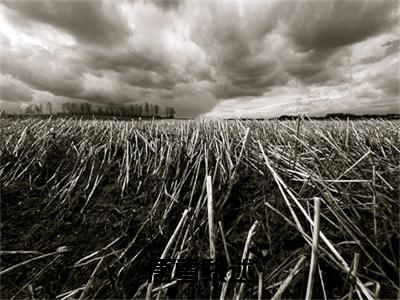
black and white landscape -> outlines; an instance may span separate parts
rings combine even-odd
[[[359,0],[291,1],[266,0],[242,1],[179,0],[169,1],[116,0],[112,1],[16,0],[0,2],[0,197],[0,281],[0,299],[397,299],[400,295],[399,261],[400,113],[399,84],[400,7],[398,1],[385,0],[363,1]]]

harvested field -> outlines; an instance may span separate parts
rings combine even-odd
[[[167,120],[154,122],[58,119],[40,120],[33,118],[22,120],[2,119],[0,172],[1,180],[1,298],[119,298],[210,298],[252,298],[323,299],[341,298],[390,299],[399,296],[399,172],[400,168],[399,121],[376,120],[344,121],[339,120],[321,121],[306,120],[290,121],[181,121]],[[221,261],[227,266],[249,258],[253,259],[256,278],[254,285],[232,281],[211,283],[200,275],[196,283],[183,283],[172,279],[170,284],[150,282],[154,261],[160,258],[205,260],[209,259]]]

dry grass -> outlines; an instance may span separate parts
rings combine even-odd
[[[248,285],[230,282],[211,288],[214,296],[224,298],[264,297],[305,298],[308,285],[312,287],[312,298],[395,298],[399,292],[399,148],[399,121],[371,120],[349,122],[336,120],[328,121],[300,120],[296,121],[134,121],[2,119],[0,176],[2,192],[1,207],[1,298],[126,298],[165,297],[208,298],[211,290],[208,281],[201,281],[196,285],[173,283],[162,286],[149,283],[148,272],[153,258],[185,258],[206,259],[214,256],[230,263],[238,263],[243,257],[252,257],[256,263],[258,288],[253,292]],[[313,200],[316,196],[321,200],[319,243],[315,243]],[[314,249],[311,282],[309,278],[313,239]],[[357,268],[351,263],[357,256]]]

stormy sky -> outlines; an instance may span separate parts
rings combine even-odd
[[[245,1],[141,1],[110,0],[106,1],[16,1],[0,1],[0,32],[1,50],[0,107],[8,112],[19,112],[28,105],[51,102],[56,111],[62,102],[89,102],[93,105],[151,103],[162,107],[173,106],[179,116],[226,117],[270,117],[288,114],[322,115],[335,112],[384,114],[400,112],[399,81],[400,10],[398,1],[385,0],[303,1],[273,1],[267,0]]]

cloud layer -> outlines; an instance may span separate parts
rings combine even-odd
[[[27,103],[53,102],[54,108],[66,101],[86,101],[96,104],[118,103],[126,104],[147,102],[176,108],[178,115],[190,116],[231,117],[238,116],[261,117],[303,113],[316,115],[334,112],[373,113],[388,113],[399,112],[399,46],[400,42],[399,19],[399,6],[397,1],[269,1],[242,2],[180,1],[47,1],[4,1],[0,3],[1,78],[0,91],[0,107],[16,112]]]

